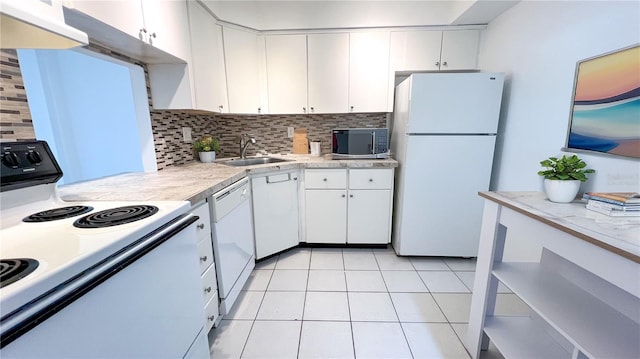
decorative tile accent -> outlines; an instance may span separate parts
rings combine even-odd
[[[240,115],[209,113],[201,111],[171,111],[153,110],[147,65],[137,60],[129,57],[91,40],[87,49],[133,64],[140,66],[144,69],[149,102],[151,122],[154,139],[157,164],[159,170],[172,166],[189,163],[197,160],[190,143],[182,142],[182,127],[191,127],[194,140],[209,134],[220,140],[221,150],[217,157],[229,157],[240,156],[239,135],[249,134],[256,138],[257,144],[248,146],[247,155],[254,155],[258,153],[290,153],[292,149],[292,139],[287,137],[287,127],[307,128],[309,140],[321,142],[321,153],[330,153],[330,129],[341,127],[387,127],[388,113],[311,114],[305,115]],[[0,50],[0,141],[27,140],[36,139],[18,61],[16,50]]]
[[[0,141],[35,140],[35,135],[32,123],[32,119],[27,100],[26,92],[23,81],[16,50],[10,49],[0,49]]]

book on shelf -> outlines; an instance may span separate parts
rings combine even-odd
[[[640,211],[636,210],[629,210],[625,211],[621,210],[604,208],[598,205],[594,205],[591,203],[587,203],[586,208],[592,211],[611,216],[616,217],[640,217]]]
[[[583,199],[587,200],[592,199],[604,202],[623,205],[630,204],[640,204],[640,193],[634,192],[587,192],[583,194]]]
[[[601,201],[594,199],[587,200],[587,204],[593,207],[599,207],[608,210],[634,211],[640,211],[640,204],[627,204],[623,205],[606,202]]]

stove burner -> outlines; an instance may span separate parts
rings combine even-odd
[[[119,225],[128,223],[143,219],[155,214],[158,210],[158,208],[154,206],[142,205],[133,205],[109,209],[87,215],[75,221],[73,225],[79,228],[99,228]]]
[[[57,220],[77,216],[89,212],[94,209],[93,207],[85,206],[68,206],[44,211],[36,213],[24,218],[22,222],[44,222]]]
[[[37,260],[26,258],[19,258],[17,259],[4,259],[0,260],[0,288],[6,286],[23,278],[32,272],[37,268],[39,264]]]

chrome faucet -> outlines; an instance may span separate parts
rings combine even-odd
[[[247,134],[242,134],[240,137],[240,156],[243,160],[246,156],[246,150],[249,144],[255,144],[256,142],[255,138],[254,138]]]

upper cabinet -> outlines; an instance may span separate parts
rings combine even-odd
[[[280,114],[298,114],[307,112],[307,58],[306,35],[271,35],[265,36],[266,65],[269,108],[269,113]]]
[[[390,33],[385,31],[377,32],[355,32],[350,34],[349,95],[349,112],[387,112],[389,87],[389,61]]]
[[[261,38],[254,32],[225,27],[223,30],[225,64],[227,80],[227,87],[229,103],[229,112],[233,113],[248,114],[259,114],[265,112],[264,106],[261,102],[260,70],[260,42]]]
[[[227,92],[222,32],[222,28],[210,14],[197,2],[189,0],[188,4],[192,60],[190,67],[194,100],[194,108],[202,110],[217,112],[228,112]]]
[[[391,53],[392,71],[427,71],[450,70],[472,70],[477,68],[477,59],[480,30],[453,30],[439,31],[422,30],[418,31],[391,32]]]
[[[349,79],[349,33],[330,33],[328,34],[307,34],[308,94],[309,113],[345,113],[348,105]]]
[[[64,1],[64,6],[77,11],[70,16],[65,12],[66,20],[73,24],[79,23],[79,28],[86,28],[90,36],[118,49],[131,44],[125,39],[119,39],[111,32],[96,23],[92,23],[85,18],[78,17],[78,12],[96,20],[141,41],[157,48],[184,61],[188,61],[190,55],[188,15],[187,14],[187,1],[155,0],[121,0],[105,1],[83,0]],[[144,53],[144,50],[131,49],[130,51]]]

